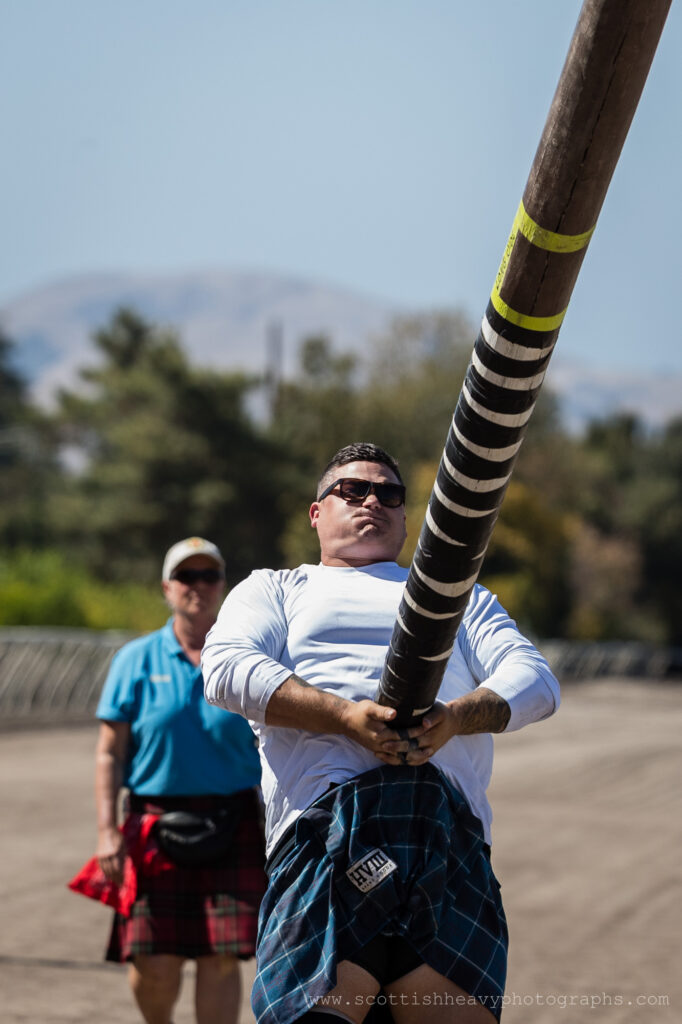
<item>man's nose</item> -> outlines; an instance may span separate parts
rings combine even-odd
[[[374,507],[381,506],[379,500],[373,490],[370,490],[366,497],[365,497],[363,501],[363,505],[368,505]]]

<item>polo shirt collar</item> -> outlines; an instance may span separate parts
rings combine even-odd
[[[164,648],[169,656],[181,657],[185,657],[185,653],[173,630],[173,615],[167,621],[165,625],[161,630],[162,634]]]

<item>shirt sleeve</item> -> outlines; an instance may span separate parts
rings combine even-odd
[[[135,660],[132,651],[132,645],[128,644],[119,650],[112,659],[96,711],[96,718],[103,721],[113,721],[132,722],[136,716],[137,706]]]
[[[505,731],[509,732],[551,716],[559,706],[560,700],[559,684],[545,659],[531,642],[522,634],[494,595],[478,584],[474,590],[462,623],[458,638],[462,652],[476,681],[505,699],[511,708],[511,715]]]
[[[208,633],[202,653],[202,669],[205,697],[208,702],[238,713],[259,724],[264,723],[267,704],[271,696],[292,673],[292,669],[279,662],[287,642],[287,625],[283,602],[284,597],[281,582],[273,571],[257,570],[229,593],[212,628]]]

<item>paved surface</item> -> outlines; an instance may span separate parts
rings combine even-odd
[[[679,965],[682,870],[680,857],[682,685],[612,681],[566,686],[562,711],[549,722],[497,739],[495,780],[491,791],[495,816],[494,863],[503,887],[511,935],[511,961],[503,1024],[559,1024],[588,1021],[597,1024],[677,1024],[682,1018],[682,974]],[[94,840],[92,774],[95,728],[0,733],[1,833],[0,1019],[1,1023],[140,1024],[121,968],[101,962],[108,926],[108,910],[67,890],[64,884],[92,853]],[[192,1023],[191,984],[185,984],[174,1024]],[[253,970],[247,967],[242,1024],[249,1024],[248,985]]]

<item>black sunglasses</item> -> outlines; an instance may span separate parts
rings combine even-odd
[[[201,581],[207,584],[216,584],[224,578],[222,572],[217,569],[208,568],[202,569],[191,569],[180,569],[171,574],[171,579],[176,580],[184,585],[190,585],[195,583]]]
[[[391,508],[397,508],[404,504],[406,490],[404,485],[393,483],[379,483],[362,479],[346,478],[340,478],[326,488],[318,498],[318,502],[322,500],[338,487],[340,497],[348,503],[360,503],[371,493],[375,495],[382,505]]]

